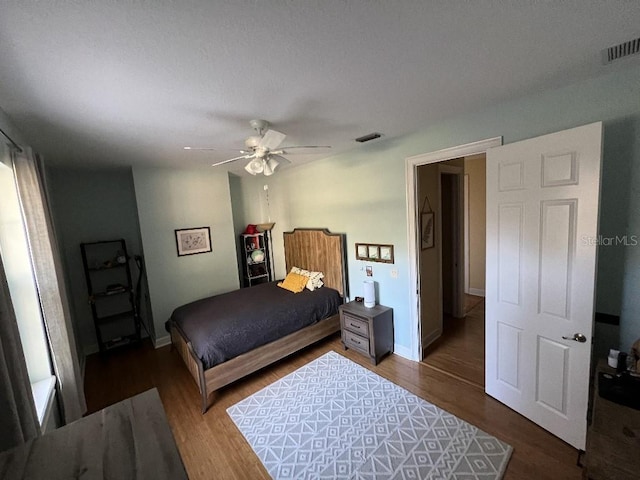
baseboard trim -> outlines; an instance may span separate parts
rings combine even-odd
[[[485,297],[485,290],[483,289],[469,288],[468,294],[472,295],[477,296]]]
[[[100,352],[99,351],[99,347],[97,343],[93,343],[95,344],[86,345],[83,350],[86,357],[87,356]]]
[[[393,353],[402,357],[409,360],[416,361],[413,357],[411,349],[402,345],[395,344],[394,347],[394,351]]]
[[[161,348],[167,346],[171,344],[171,338],[169,335],[165,335],[165,336],[158,338],[155,339],[153,343],[154,343],[154,348],[156,349]]]

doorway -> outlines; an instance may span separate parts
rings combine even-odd
[[[419,196],[431,197],[437,220],[435,238],[439,243],[433,252],[421,252],[420,265],[421,305],[437,299],[431,291],[440,291],[440,308],[421,308],[421,322],[424,326],[423,331],[429,331],[431,325],[438,325],[437,333],[423,341],[423,363],[430,367],[480,387],[484,388],[485,344],[484,288],[485,258],[485,195],[486,169],[485,153],[419,166],[417,176]],[[433,177],[438,179],[434,189]]]

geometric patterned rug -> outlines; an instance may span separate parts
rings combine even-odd
[[[511,446],[448,413],[335,352],[331,351],[227,409],[228,413],[273,478],[358,479],[501,479],[512,452]]]

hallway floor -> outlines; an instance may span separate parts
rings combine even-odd
[[[485,340],[484,323],[485,319],[484,298],[470,295],[466,295],[465,302],[466,317],[462,319],[454,318],[445,314],[444,321],[444,327],[442,336],[426,349],[423,362],[428,366],[480,387],[484,387],[484,376]]]

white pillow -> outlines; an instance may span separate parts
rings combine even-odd
[[[309,278],[306,287],[308,290],[313,291],[318,288],[321,288],[324,284],[323,279],[325,275],[321,272],[314,272],[298,268],[299,267],[292,267],[291,272],[303,275]]]

